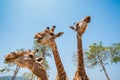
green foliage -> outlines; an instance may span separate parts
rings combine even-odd
[[[116,63],[120,62],[120,43],[116,43],[112,44],[109,48],[110,53],[111,51],[110,58],[110,59],[112,63]]]
[[[8,72],[8,69],[6,67],[2,69],[1,68],[0,72],[2,72],[2,73],[6,71],[7,70]]]
[[[37,54],[35,55],[38,56],[45,58],[48,57],[51,57],[50,50],[51,48],[49,46],[42,44],[37,44],[35,41],[34,44],[33,49],[38,49],[39,50]]]
[[[50,55],[51,52],[50,49],[52,49],[48,46],[43,44],[37,44],[35,41],[34,44],[33,49],[38,49],[38,52],[36,53],[36,57],[40,57],[44,59],[44,62],[42,63],[46,70],[50,69],[49,68],[48,61],[47,63],[46,57],[51,57],[51,53]]]
[[[32,73],[31,72],[27,73],[26,72],[21,76],[23,80],[35,80],[36,76]]]
[[[91,48],[89,50],[85,52],[85,61],[89,63],[86,63],[89,65],[87,66],[94,67],[97,65],[99,65],[103,68],[102,69],[104,72],[106,76],[107,80],[110,80],[109,74],[108,76],[105,66],[105,65],[107,62],[108,61],[113,62],[111,63],[116,63],[120,62],[120,43],[116,43],[111,45],[113,46],[108,46],[106,47],[102,45],[102,42],[101,42],[98,44],[94,43],[88,47]]]
[[[4,67],[1,69],[0,68],[0,73],[6,73],[12,70],[10,69],[15,65],[13,64],[8,64],[8,65]]]
[[[109,52],[110,54],[108,47],[103,46],[101,41],[99,44],[94,43],[88,47],[91,48],[87,51],[83,53],[85,53],[85,59],[88,65],[88,67],[93,67],[97,65],[99,65],[101,60],[105,63],[102,64],[106,64],[108,62],[106,62],[110,55]]]
[[[93,68],[97,65],[100,65],[100,61],[102,61],[104,65],[107,64],[109,63],[107,62],[116,63],[120,62],[120,43],[115,43],[110,46],[105,46],[101,43],[103,42],[98,43],[100,44],[94,43],[93,44],[89,46],[89,50],[85,51],[84,54],[84,58],[85,66],[89,68]],[[77,59],[77,57],[75,53],[73,56],[74,58],[72,59],[74,59],[73,61],[76,65]]]

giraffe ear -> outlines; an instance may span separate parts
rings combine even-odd
[[[30,54],[34,56],[36,52],[37,54],[38,50],[39,49],[34,49],[36,50],[33,50]]]
[[[71,29],[76,31],[76,28],[72,27],[74,26],[69,26]]]
[[[64,33],[65,32],[60,32],[54,36],[56,37],[54,38],[62,36]]]

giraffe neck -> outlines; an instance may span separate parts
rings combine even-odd
[[[36,63],[35,61],[31,63],[31,67],[29,67],[29,71],[30,69],[34,75],[35,74],[38,78],[38,80],[48,80],[46,71],[42,65],[38,63]]]
[[[56,80],[67,80],[67,75],[65,71],[61,60],[59,54],[55,41],[52,45],[52,50],[54,57],[55,62],[57,69],[58,75]]]
[[[78,46],[77,44],[78,50],[77,48],[78,58],[78,64],[77,68],[78,76],[79,74],[82,78],[82,80],[89,80],[86,74],[85,68],[84,65],[83,53],[82,44],[82,34],[78,33],[77,34],[77,40],[78,44],[77,42]]]

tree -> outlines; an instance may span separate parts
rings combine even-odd
[[[17,74],[20,69],[21,68],[17,65],[16,64],[16,68],[13,75],[11,80],[15,80]]]
[[[86,55],[85,56],[86,57],[86,62],[88,62],[87,64],[88,64],[88,66],[90,66],[93,67],[97,65],[100,65],[102,67],[102,69],[104,72],[105,73],[107,80],[110,80],[109,76],[109,77],[105,67],[105,65],[107,63],[107,60],[109,59],[109,56],[110,56],[110,51],[109,51],[108,47],[106,47],[102,45],[102,42],[100,42],[98,45],[96,43],[94,43],[93,44],[89,46],[90,49],[88,51],[85,52]],[[89,64],[88,63],[89,63]]]

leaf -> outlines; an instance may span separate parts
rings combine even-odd
[[[6,68],[4,68],[0,70],[0,72],[5,72],[6,70]]]

